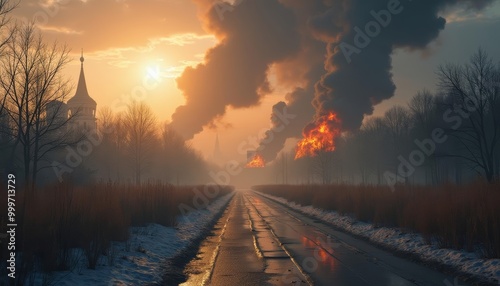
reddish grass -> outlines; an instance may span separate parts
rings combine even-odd
[[[454,185],[450,184],[439,186],[398,186],[393,193],[388,187],[376,186],[320,185],[275,185],[257,186],[253,189],[272,195],[279,196],[303,205],[310,205],[327,210],[334,210],[340,213],[353,215],[359,220],[373,223],[377,226],[399,227],[407,231],[415,231],[421,233],[428,242],[435,240],[442,247],[458,249],[464,249],[469,251],[480,250],[483,256],[489,258],[500,258],[500,183],[487,183],[477,182],[469,185]]]
[[[171,185],[159,185],[127,186],[112,184],[98,184],[84,188],[73,187],[69,184],[57,184],[53,186],[37,190],[34,194],[27,196],[21,192],[16,195],[17,205],[16,215],[18,221],[17,238],[17,252],[23,252],[23,260],[22,267],[28,271],[34,268],[38,268],[45,271],[66,270],[72,266],[70,252],[72,248],[79,248],[83,249],[88,262],[88,268],[95,268],[99,256],[107,254],[111,241],[126,241],[129,235],[128,229],[132,226],[140,226],[150,223],[157,223],[166,226],[175,226],[177,216],[181,214],[179,206],[184,204],[194,209],[193,200],[195,196],[194,187],[175,187]],[[231,191],[232,187],[221,187],[217,197],[227,194]],[[6,225],[6,211],[1,211],[0,216],[1,228]],[[1,247],[0,259],[6,260],[5,244]],[[6,205],[6,195],[1,195],[0,202],[3,210]],[[210,202],[216,198],[207,198]],[[2,190],[2,194],[6,194],[6,190]],[[4,229],[0,229],[4,233]]]

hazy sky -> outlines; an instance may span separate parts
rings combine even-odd
[[[198,18],[197,6],[190,0],[56,0],[34,1],[23,0],[15,12],[16,17],[35,18],[47,39],[65,43],[72,51],[73,62],[66,68],[67,75],[76,82],[78,77],[80,50],[84,49],[86,77],[89,93],[98,103],[97,108],[108,106],[117,113],[134,95],[151,105],[160,121],[170,120],[176,108],[184,103],[184,97],[177,87],[176,80],[187,66],[195,66],[202,61],[207,50],[217,43],[216,37],[206,32]],[[434,90],[436,86],[435,70],[438,65],[447,62],[463,62],[481,45],[495,60],[500,61],[500,38],[498,34],[500,27],[500,5],[498,1],[482,13],[462,13],[451,11],[444,15],[448,22],[445,29],[427,51],[413,51],[397,50],[393,58],[393,72],[397,95],[376,107],[375,114],[381,114],[389,107],[395,104],[406,104],[406,100],[422,88]],[[273,85],[273,92],[260,100],[260,106],[236,110],[228,108],[225,116],[216,121],[221,145],[226,159],[244,160],[245,154],[238,153],[238,146],[268,128],[271,109],[276,102],[283,100],[288,88]],[[203,132],[196,135],[191,144],[208,158],[212,155],[215,138],[215,128],[205,128]]]

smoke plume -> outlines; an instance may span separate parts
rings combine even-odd
[[[328,9],[321,0],[312,0],[308,1],[296,0],[291,1],[284,1],[286,6],[294,11],[298,24],[298,30],[300,34],[300,48],[295,57],[279,63],[276,66],[277,79],[279,84],[290,85],[296,86],[294,90],[285,96],[285,101],[281,101],[275,104],[272,109],[271,120],[271,127],[266,133],[258,149],[260,153],[266,161],[271,161],[275,158],[277,153],[283,148],[287,139],[300,137],[302,133],[302,129],[311,119],[315,112],[312,102],[315,93],[314,88],[316,82],[325,72],[324,66],[326,47],[326,43],[315,37],[309,23],[310,17]],[[286,121],[282,120],[283,114],[288,114],[294,118]]]
[[[328,71],[316,84],[316,93],[313,104],[316,109],[316,118],[323,116],[332,110],[337,113],[342,122],[343,130],[354,130],[360,127],[364,116],[372,114],[374,106],[384,100],[393,96],[395,91],[391,70],[391,55],[396,48],[423,49],[439,35],[440,31],[444,29],[446,21],[439,14],[454,5],[461,5],[467,9],[482,9],[494,0],[424,0],[420,1],[376,0],[369,1],[355,0],[333,1],[331,8],[321,14],[311,18],[311,23],[315,33],[323,39],[327,39],[327,58],[325,65]]]
[[[266,161],[271,161],[282,148],[287,138],[297,137],[311,129],[320,118],[333,112],[337,114],[343,130],[355,130],[360,127],[364,116],[372,114],[375,105],[393,96],[396,88],[393,82],[391,57],[395,49],[403,48],[408,50],[425,49],[445,27],[446,21],[440,15],[448,9],[455,8],[478,10],[483,9],[495,0],[298,0],[240,0],[232,4],[210,0],[193,0],[201,7],[204,26],[219,39],[219,44],[207,52],[204,63],[192,68],[187,68],[178,80],[178,85],[186,99],[186,104],[177,108],[172,118],[172,126],[188,140],[214,120],[224,115],[227,107],[241,108],[258,105],[261,98],[271,91],[267,76],[272,65],[277,73],[278,83],[285,84],[295,83],[295,90],[287,95],[286,100],[275,104],[271,118],[272,127],[259,148]],[[285,111],[296,116],[278,133],[275,127],[280,127],[279,114]]]
[[[217,3],[210,5],[213,1],[198,1],[201,6],[209,6],[207,13],[202,17],[207,28],[218,37],[219,43],[206,54],[204,63],[200,64],[194,68],[188,67],[177,81],[178,86],[186,98],[186,104],[177,108],[172,117],[171,126],[186,139],[192,138],[196,133],[201,132],[204,126],[224,115],[227,107],[241,108],[258,105],[261,98],[271,91],[267,76],[270,67],[273,63],[286,59],[298,50],[298,35],[296,31],[296,20],[292,12],[275,0],[262,0],[240,1],[234,5]]]

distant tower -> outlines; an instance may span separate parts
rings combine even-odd
[[[84,74],[83,63],[84,63],[83,50],[82,51],[82,55],[80,59],[81,64],[81,68],[79,80],[76,92],[72,98],[68,100],[67,105],[71,115],[76,116],[72,119],[73,121],[73,127],[79,130],[93,130],[97,128],[96,123],[96,101],[91,98],[88,93]]]
[[[213,158],[214,162],[218,163],[222,163],[223,159],[222,150],[221,152],[219,140],[218,133],[216,133],[216,137],[214,149]]]

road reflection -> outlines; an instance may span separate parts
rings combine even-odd
[[[323,241],[320,237],[316,237],[314,240],[306,236],[301,236],[301,243],[307,248],[314,248],[314,258],[319,262],[328,267],[329,267],[330,271],[335,271],[337,264],[335,260],[331,254],[333,254],[333,248],[326,242],[328,241]]]

